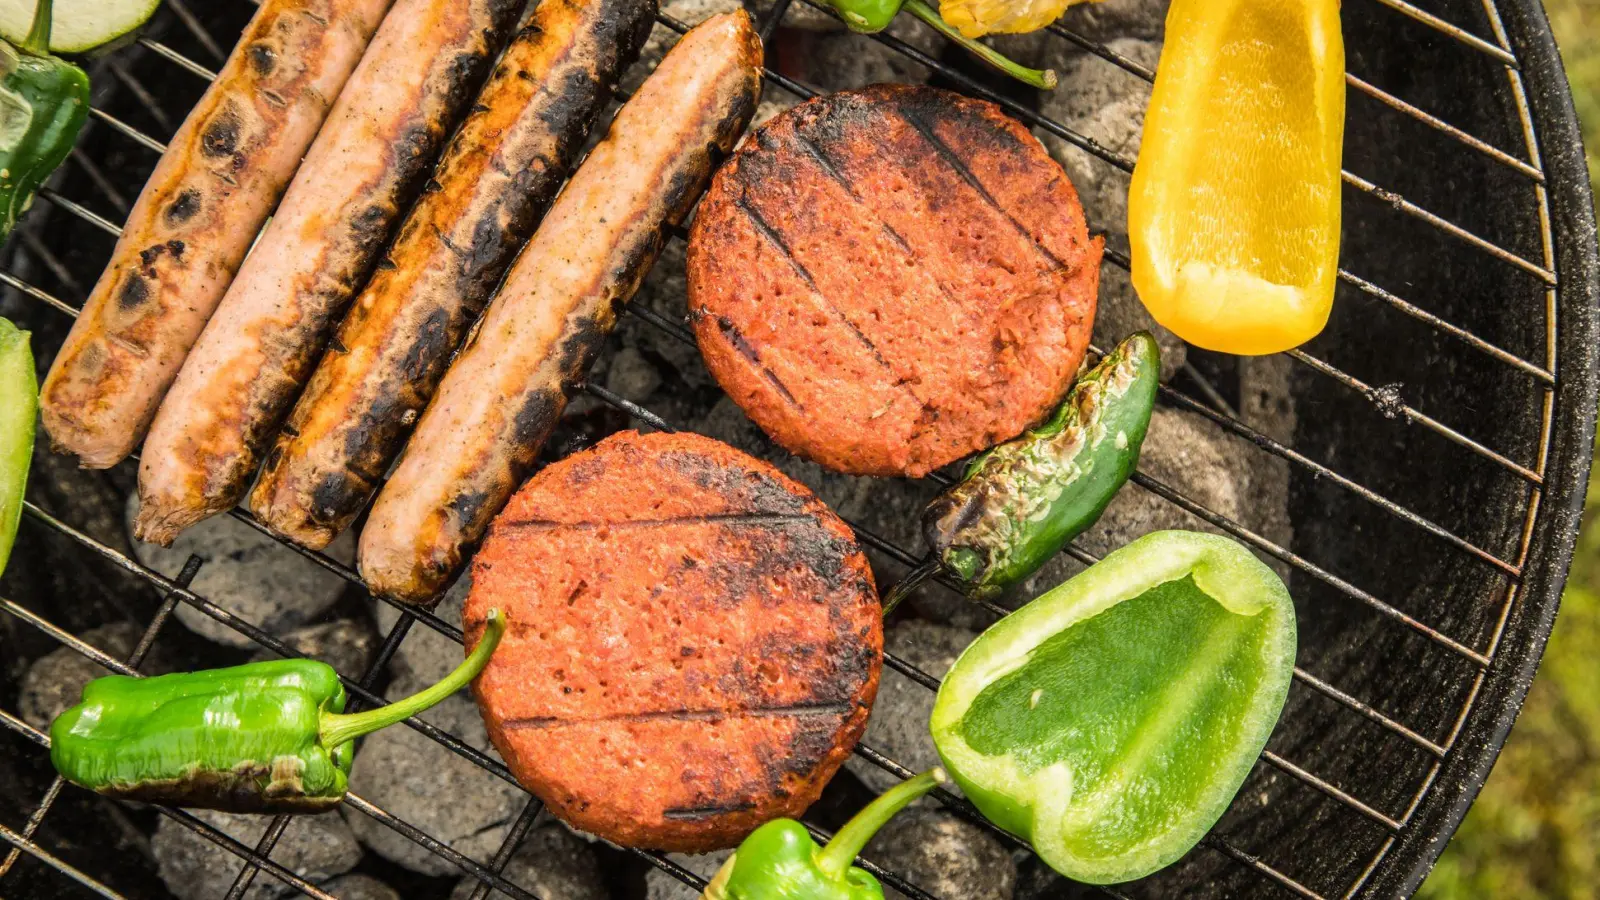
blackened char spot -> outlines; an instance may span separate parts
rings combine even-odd
[[[240,135],[241,121],[235,108],[231,103],[206,126],[201,137],[201,148],[203,155],[213,158],[231,157],[237,150]]]
[[[147,301],[150,296],[150,289],[143,275],[131,272],[126,276],[118,293],[118,303],[121,310],[128,312],[135,310]]]
[[[353,480],[353,472],[327,472],[312,490],[310,518],[319,525],[338,527],[359,511],[366,498],[370,486]]]
[[[575,323],[569,323],[565,335],[561,340],[557,349],[556,363],[564,383],[562,388],[569,388],[583,378],[609,336],[610,330],[592,317],[582,319]]]
[[[174,258],[181,259],[186,247],[185,243],[180,240],[169,240],[165,245],[167,250]]]
[[[251,67],[259,77],[265,77],[269,75],[275,70],[277,63],[277,54],[271,46],[262,42],[251,43],[246,51]]]
[[[598,95],[602,87],[592,72],[580,67],[572,67],[554,83],[546,82],[541,92],[547,99],[539,105],[538,119],[546,125],[551,135],[566,135],[575,123],[585,121],[593,109],[598,106]]]
[[[201,194],[197,189],[187,188],[179,193],[167,207],[164,214],[169,227],[176,227],[188,221],[198,211],[201,199]]]
[[[463,491],[455,496],[449,503],[449,507],[463,526],[469,529],[478,523],[479,517],[484,514],[486,504],[490,498],[488,493],[481,491]]]
[[[539,388],[529,393],[514,419],[514,437],[519,444],[525,447],[532,447],[542,443],[565,405],[566,398],[560,391],[550,388]]]
[[[444,362],[444,358],[449,352],[450,313],[447,309],[436,307],[428,315],[418,329],[404,360],[405,377],[413,383],[431,380],[430,374]]]

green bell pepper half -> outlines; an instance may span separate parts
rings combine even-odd
[[[882,826],[897,813],[947,779],[945,772],[936,768],[905,781],[880,795],[839,830],[824,848],[818,848],[803,824],[791,819],[778,819],[763,824],[746,838],[713,878],[702,896],[705,900],[885,900],[882,886],[872,874],[850,864]]]
[[[1138,879],[1173,862],[1193,847],[1220,817],[1258,759],[1283,708],[1296,656],[1294,606],[1282,581],[1250,552],[1228,538],[1189,532],[1155,532],[1131,543],[992,626],[963,652],[940,686],[930,724],[936,747],[952,777],[990,821],[1029,840],[1044,861],[1071,879],[1102,884]]]
[[[0,317],[0,572],[4,571],[20,521],[27,477],[33,450],[38,401],[37,377],[29,343],[29,333],[20,330],[8,320]]]
[[[54,0],[38,0],[30,33],[20,47],[0,39],[0,242],[6,240],[20,215],[30,207],[36,191],[69,154],[89,113],[89,79],[82,69],[48,53]]]
[[[319,812],[336,806],[346,794],[355,739],[428,709],[468,684],[486,666],[506,627],[504,615],[493,609],[488,615],[483,639],[458,667],[437,684],[387,706],[351,714],[343,713],[347,696],[336,672],[324,663],[302,659],[275,660],[213,670],[145,678],[117,675],[99,678],[86,685],[81,702],[61,714],[51,725],[51,760],[59,774],[72,783],[111,797],[237,812]]]

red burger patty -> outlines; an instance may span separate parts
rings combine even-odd
[[[1047,413],[1069,386],[1085,354],[1094,316],[1102,242],[1088,235],[1083,211],[1070,180],[1028,131],[992,104],[925,86],[877,85],[813,99],[779,116],[757,131],[718,173],[698,210],[689,242],[687,273],[691,317],[702,353],[716,379],[753,420],[785,447],[836,470],[856,474],[918,476],[1015,435]]]
[[[809,491],[768,465],[714,440],[697,436],[624,432],[543,470],[520,490],[496,520],[474,563],[465,619],[469,647],[480,638],[487,610],[498,606],[508,614],[509,632],[474,687],[492,741],[519,781],[569,824],[624,846],[695,852],[733,846],[756,826],[778,816],[796,816],[814,801],[864,731],[883,663],[881,613],[870,569],[850,529]]]

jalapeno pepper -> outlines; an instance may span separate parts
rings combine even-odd
[[[883,600],[888,611],[923,581],[941,569],[954,577],[969,596],[987,598],[1028,577],[1072,540],[1094,524],[1134,470],[1151,417],[1159,380],[1160,354],[1154,336],[1142,331],[1124,340],[1075,383],[1060,406],[1044,424],[976,458],[962,480],[933,500],[923,514],[924,537],[934,553],[929,562],[910,573]]]
[[[875,33],[886,29],[903,7],[996,69],[1018,80],[1040,89],[1053,89],[1059,81],[1053,69],[1038,70],[1022,66],[989,47],[969,37],[947,23],[940,14],[921,0],[829,0],[830,5],[835,9],[849,29],[861,33]]]
[[[463,663],[441,681],[412,696],[376,709],[346,715],[344,689],[334,669],[315,660],[277,660],[207,671],[143,678],[115,675],[95,679],[84,688],[82,702],[61,714],[51,725],[51,759],[57,771],[70,782],[111,797],[238,812],[319,812],[336,806],[346,794],[354,740],[433,706],[469,683],[486,666],[506,626],[503,614],[490,610],[483,639]]]
[[[1249,551],[1225,537],[1169,530],[1138,539],[994,625],[964,651],[942,682],[929,723],[937,750],[953,778],[989,820],[1031,841],[1041,858],[1063,875],[1094,884],[1142,878],[1186,853],[1219,818],[1253,766],[1281,712],[1294,666],[1296,633],[1294,606],[1281,580]]]
[[[884,900],[883,888],[873,875],[850,864],[873,836],[892,816],[948,778],[943,770],[937,768],[907,780],[880,795],[839,830],[824,848],[819,849],[802,823],[789,819],[772,820],[753,831],[719,870],[702,896],[706,900]]]
[[[19,524],[27,476],[34,444],[34,432],[37,415],[37,378],[27,332],[19,330],[8,320],[0,317],[0,572],[4,571]]]
[[[19,216],[31,205],[35,192],[71,151],[87,116],[89,105],[89,81],[83,70],[48,53],[54,0],[37,0],[31,33],[19,47],[0,39],[0,243],[8,237]]]
[[[1166,21],[1165,41],[1129,194],[1128,212],[1133,284],[1153,318],[1188,342],[1210,350],[1250,355],[1285,351],[1310,339],[1325,327],[1334,298],[1340,237],[1341,157],[1345,110],[1345,69],[1338,0],[1173,0]]]

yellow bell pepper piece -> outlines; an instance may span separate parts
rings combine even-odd
[[[1341,156],[1345,109],[1344,56],[1337,0],[1173,0],[1167,18],[1165,43],[1131,187],[1128,209],[1133,284],[1152,317],[1183,339],[1202,348],[1246,356],[1292,349],[1319,333],[1326,323],[1334,297],[1340,234]]]
[[[939,6],[940,16],[967,38],[974,38],[993,33],[1024,33],[1038,30],[1055,21],[1068,8],[1085,0],[942,0]]]

